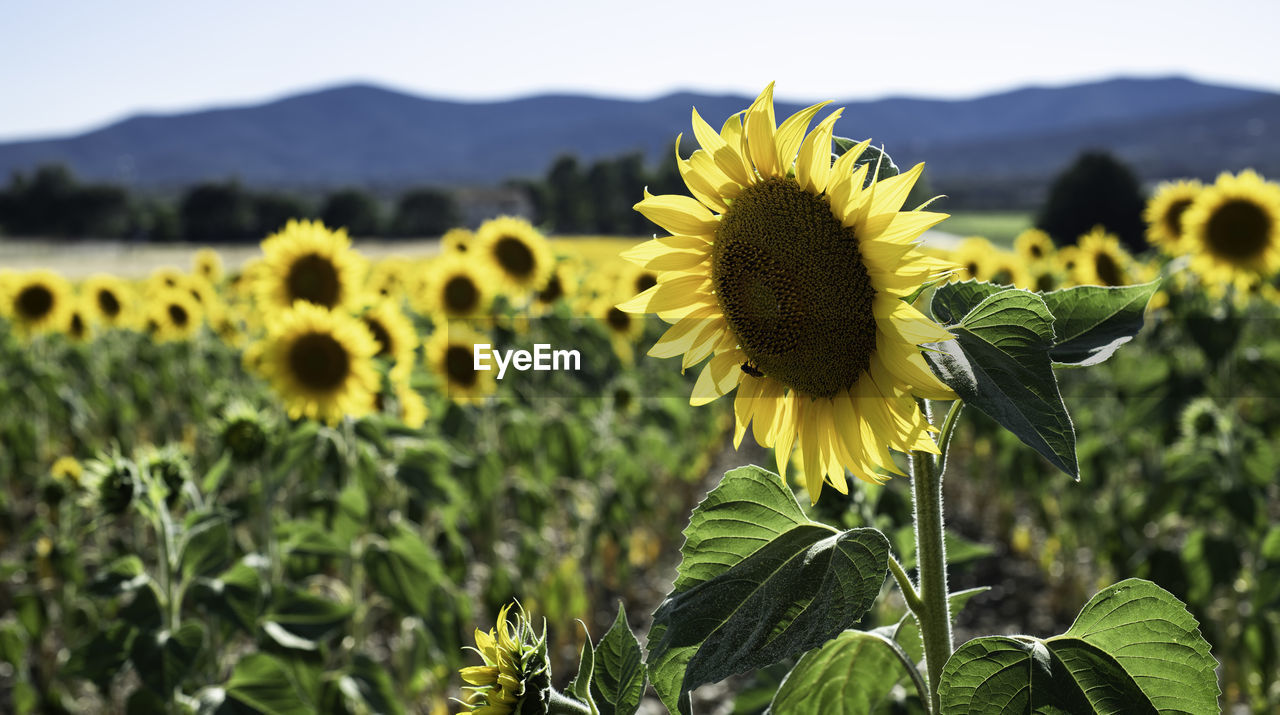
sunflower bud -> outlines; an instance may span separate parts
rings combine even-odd
[[[92,468],[95,479],[95,490],[98,506],[106,513],[112,515],[120,515],[128,509],[138,489],[139,477],[136,465],[131,461],[117,455],[94,462]]]
[[[516,612],[514,626],[508,619],[509,605],[500,610],[495,628],[487,632],[475,630],[475,650],[484,661],[483,665],[461,668],[460,675],[467,684],[465,702],[460,702],[467,710],[487,715],[528,714],[546,714],[553,696],[550,681],[550,669],[545,632],[537,634],[522,609]]]
[[[268,430],[263,416],[254,408],[244,402],[238,402],[231,405],[224,416],[221,434],[222,444],[236,462],[245,463],[258,459],[266,450],[268,443]]]
[[[176,503],[183,486],[191,478],[191,468],[184,455],[174,447],[167,447],[161,450],[154,451],[144,457],[143,464],[147,473],[157,486],[163,486],[166,504],[171,507]]]

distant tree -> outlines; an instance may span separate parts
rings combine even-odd
[[[548,197],[548,221],[553,225],[555,232],[573,234],[586,232],[589,222],[589,208],[585,190],[585,180],[576,158],[566,155],[559,158],[554,162],[546,178]]]
[[[1049,233],[1058,245],[1075,244],[1078,238],[1099,224],[1119,237],[1128,250],[1136,252],[1145,248],[1142,214],[1144,199],[1137,178],[1126,165],[1105,152],[1086,152],[1054,180],[1047,200],[1036,220],[1037,227]]]
[[[531,220],[535,225],[542,225],[550,223],[551,219],[550,204],[550,196],[548,188],[544,181],[524,179],[512,179],[505,182],[505,186],[522,191],[528,198],[533,210],[533,216]]]
[[[128,194],[123,188],[107,185],[90,185],[75,188],[66,199],[63,208],[63,218],[60,222],[65,235],[79,237],[118,238],[128,234],[130,226],[130,203]]]
[[[212,243],[260,238],[256,233],[254,204],[250,195],[235,181],[226,183],[205,183],[194,186],[185,193],[179,203],[179,216],[184,238],[191,241]]]
[[[254,219],[254,237],[263,238],[280,230],[289,220],[310,218],[313,214],[307,203],[299,197],[282,193],[268,192],[251,196]]]
[[[428,188],[420,188],[409,191],[400,197],[392,223],[392,231],[396,236],[411,237],[438,236],[459,224],[460,215],[456,202],[450,194],[440,190]]]
[[[122,188],[104,184],[81,185],[77,183],[71,171],[62,165],[47,165],[37,168],[30,177],[20,173],[14,175],[9,186],[0,196],[0,224],[7,233],[34,236],[115,238],[129,233],[131,208],[128,193]]]
[[[344,189],[328,195],[322,204],[319,215],[324,224],[332,228],[346,228],[351,235],[366,237],[377,236],[382,233],[381,207],[378,201],[371,195],[358,189]]]
[[[129,234],[141,240],[156,242],[171,242],[179,240],[183,235],[178,210],[172,202],[153,199],[148,199],[133,204],[131,212]]]
[[[619,233],[620,228],[627,220],[625,213],[630,207],[624,204],[627,198],[622,195],[618,162],[606,159],[594,162],[586,174],[584,188],[584,196],[587,205],[583,208],[584,222],[582,229],[586,233],[612,235]]]
[[[620,199],[625,208],[623,212],[623,219],[617,229],[620,235],[637,236],[645,234],[649,223],[647,219],[633,208],[634,204],[643,198],[643,192],[649,180],[645,168],[643,156],[639,153],[624,155],[617,162],[617,183]]]

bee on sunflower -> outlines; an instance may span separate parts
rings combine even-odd
[[[1268,277],[1280,270],[1280,185],[1266,181],[1255,172],[1247,170],[1237,175],[1222,173],[1213,184],[1200,192],[1186,210],[1182,218],[1184,248],[1192,253],[1191,268],[1208,282],[1222,284],[1251,273]]]
[[[304,417],[335,424],[345,416],[360,417],[371,411],[381,382],[373,361],[379,344],[361,320],[340,311],[334,311],[300,300],[272,322],[257,364],[286,405],[290,417],[297,419]]]
[[[284,229],[262,241],[263,264],[255,268],[257,297],[260,306],[269,309],[289,309],[299,300],[329,309],[354,308],[362,295],[362,283],[365,271],[365,261],[352,247],[345,229],[331,230],[318,221],[289,220]]]
[[[1182,180],[1174,182],[1166,182],[1159,185],[1144,209],[1143,218],[1147,225],[1146,238],[1150,244],[1168,256],[1175,256],[1183,254],[1182,239],[1183,235],[1182,218],[1187,209],[1203,189],[1202,183],[1194,180]]]
[[[735,443],[739,445],[749,424],[758,443],[774,448],[779,471],[784,477],[793,447],[798,451],[811,500],[818,500],[824,481],[846,493],[845,469],[862,479],[878,483],[900,472],[889,450],[938,452],[931,427],[914,398],[954,399],[954,393],[932,374],[917,346],[954,337],[905,300],[923,284],[947,275],[955,266],[919,251],[916,241],[925,230],[946,218],[946,214],[900,210],[924,165],[884,180],[867,182],[869,163],[856,163],[870,142],[866,140],[832,161],[833,127],[842,110],[834,111],[806,134],[809,124],[826,103],[813,105],[776,125],[770,84],[743,115],[731,115],[718,133],[694,111],[692,128],[701,146],[688,160],[677,157],[678,168],[692,196],[646,194],[636,209],[672,234],[629,250],[624,257],[657,273],[657,285],[618,306],[627,313],[653,312],[674,324],[648,353],[662,358],[682,355],[684,368],[710,358],[694,386],[691,403],[704,404],[737,389]]]
[[[29,335],[64,329],[72,306],[72,290],[70,284],[61,276],[46,269],[10,275],[0,286],[0,314],[8,318],[14,325],[18,333]]]

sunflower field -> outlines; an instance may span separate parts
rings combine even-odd
[[[678,163],[688,194],[629,197],[664,232],[653,238],[548,238],[526,220],[506,216],[444,234],[434,254],[368,259],[341,228],[298,219],[262,240],[258,257],[233,267],[211,248],[150,275],[66,277],[51,269],[0,273],[0,713],[634,713],[1273,712],[1280,708],[1280,408],[1280,186],[1250,171],[1160,185],[1146,207],[1149,250],[1133,256],[1102,225],[1068,243],[1032,228],[1005,247],[977,235],[950,240],[943,213],[903,204],[924,167],[899,170],[885,151],[840,137],[821,103],[777,122],[770,88],[718,130],[693,113],[698,150]]]

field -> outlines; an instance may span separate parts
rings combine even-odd
[[[960,214],[918,245],[890,244],[891,225],[924,226],[919,214],[871,213],[849,219],[873,269],[889,254],[918,291],[863,267],[820,289],[865,302],[874,341],[856,382],[826,389],[840,361],[775,362],[724,327],[763,304],[771,317],[790,304],[760,291],[781,279],[766,260],[718,263],[715,294],[698,268],[718,259],[698,213],[651,213],[694,234],[661,239],[548,237],[511,217],[415,243],[356,241],[317,222],[293,222],[258,245],[233,248],[3,245],[0,301],[0,712],[511,712],[518,701],[538,712],[659,712],[689,698],[696,712],[824,712],[836,698],[879,712],[934,712],[991,657],[1030,658],[1031,644],[1135,702],[1170,696],[1192,711],[1274,712],[1280,705],[1280,344],[1273,329],[1280,307],[1272,281],[1227,280],[1167,246],[1130,253],[1102,231],[1067,248],[1025,228],[1026,214]],[[821,353],[856,314],[839,307],[838,319],[786,338]],[[938,654],[932,598],[942,598],[948,665],[928,671],[928,652]],[[849,675],[812,697],[827,668],[844,658]],[[537,369],[538,345],[564,352],[565,367]],[[740,264],[754,267],[739,294],[726,274]],[[936,544],[921,512],[937,497]],[[478,345],[496,356],[501,372],[480,367]],[[770,372],[790,380],[771,398]],[[1072,658],[1095,657],[1099,676]],[[824,281],[807,262],[794,270]]]

